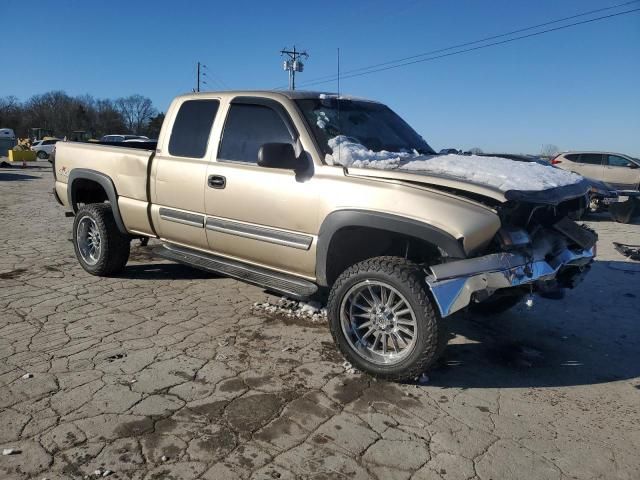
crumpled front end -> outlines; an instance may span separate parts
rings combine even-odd
[[[507,225],[499,231],[494,242],[494,251],[483,256],[444,263],[432,266],[426,279],[443,318],[464,308],[473,302],[482,302],[500,290],[504,293],[505,289],[517,289],[535,292],[574,287],[583,278],[595,257],[597,236],[593,231],[564,217],[551,223],[548,217],[543,221],[531,222],[531,215],[525,225]]]

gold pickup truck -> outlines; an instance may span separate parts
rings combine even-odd
[[[426,141],[387,106],[370,100],[313,92],[235,91],[191,94],[177,97],[170,106],[157,142],[110,144],[59,142],[54,163],[56,199],[74,214],[73,238],[76,255],[83,268],[92,275],[110,275],[122,271],[127,263],[131,238],[158,238],[163,245],[154,251],[167,259],[237,278],[296,299],[326,298],[331,332],[339,349],[355,367],[386,379],[411,379],[426,370],[437,358],[444,338],[442,321],[464,307],[493,314],[512,307],[527,294],[571,287],[584,275],[595,255],[596,234],[570,219],[579,217],[587,206],[589,185],[581,176],[548,166],[488,157],[436,154]]]

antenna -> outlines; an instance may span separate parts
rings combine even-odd
[[[340,95],[340,49],[338,46],[337,51],[337,91],[339,97]]]
[[[341,101],[340,96],[340,49],[338,46],[337,51],[337,91],[338,95],[337,102],[338,126],[338,133],[341,134],[341,127],[340,106]],[[342,165],[341,162],[341,146],[338,142],[338,164]]]
[[[296,72],[302,72],[304,69],[304,65],[300,58],[305,58],[306,60],[309,56],[306,51],[296,51],[296,48],[294,44],[293,50],[287,50],[286,48],[280,51],[281,55],[286,55],[290,58],[284,61],[283,66],[283,70],[288,71],[289,77],[289,90],[295,90],[295,76]]]

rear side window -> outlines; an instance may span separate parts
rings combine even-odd
[[[169,144],[169,154],[173,156],[189,157],[194,158],[203,158],[205,155],[211,130],[219,105],[218,100],[190,100],[184,102],[181,106],[176,117],[171,134]]]
[[[579,160],[579,154],[567,154],[569,155],[565,155],[565,158],[573,162],[578,162]]]
[[[280,115],[272,108],[260,105],[240,104],[232,104],[226,120],[218,158],[224,160],[252,163],[257,163],[259,148],[266,143],[293,143],[293,137]]]
[[[602,155],[600,154],[581,154],[580,157],[580,162],[586,164],[601,165],[602,163]]]

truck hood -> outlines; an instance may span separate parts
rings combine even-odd
[[[406,171],[401,169],[387,170],[368,168],[346,167],[346,175],[384,180],[399,181],[405,183],[417,184],[425,187],[447,192],[455,195],[473,200],[480,201],[487,199],[492,203],[503,203],[510,200],[531,203],[554,205],[587,194],[591,186],[588,180],[581,177],[577,182],[572,184],[552,187],[542,190],[523,190],[513,189],[503,190],[493,185],[462,179],[447,175],[441,175],[420,171]]]
[[[339,164],[347,168],[347,174],[369,177],[384,178],[417,183],[448,191],[469,197],[478,196],[492,199],[501,203],[510,200],[535,203],[554,204],[586,194],[589,188],[589,183],[577,174],[539,163],[515,161],[500,157],[490,157],[471,155],[424,155],[415,151],[411,152],[373,151],[358,143],[356,139],[344,136],[338,136],[327,141],[333,152],[326,159],[328,163]]]

